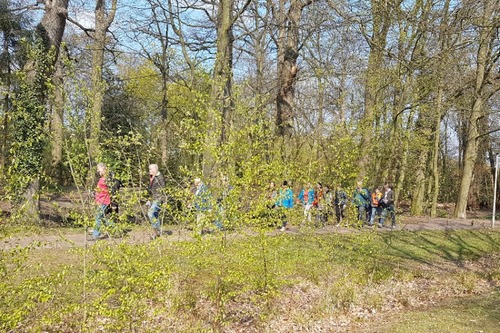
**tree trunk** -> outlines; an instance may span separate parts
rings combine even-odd
[[[65,101],[64,91],[63,68],[63,64],[60,56],[55,65],[55,72],[53,77],[54,81],[54,97],[51,104],[52,108],[51,130],[52,138],[51,136],[52,160],[52,172],[59,184],[62,184],[62,165],[63,129]]]
[[[479,129],[479,121],[484,115],[485,93],[485,88],[487,84],[488,65],[490,61],[491,52],[494,45],[494,34],[496,30],[496,26],[492,23],[493,15],[497,1],[493,0],[484,0],[484,10],[480,27],[476,65],[477,67],[475,80],[474,93],[470,115],[468,121],[469,129],[467,133],[467,139],[465,143],[465,150],[464,161],[459,193],[455,206],[454,217],[459,218],[466,218],[466,211],[470,187],[473,177],[473,172],[476,161],[478,151]]]
[[[299,54],[299,30],[303,9],[312,3],[312,0],[290,0],[288,11],[286,12],[285,0],[280,0],[280,7],[278,13],[279,34],[277,43],[278,53],[277,74],[278,72],[278,90],[276,104],[276,122],[277,134],[283,138],[289,138],[292,133],[294,117],[294,98],[298,68],[297,61]]]
[[[434,139],[432,161],[432,176],[433,184],[432,199],[430,215],[432,217],[436,217],[437,213],[437,203],[439,195],[439,183],[440,177],[439,168],[438,161],[439,163],[440,140],[440,128],[442,117],[442,102],[444,93],[442,85],[440,83],[438,90],[436,101],[436,107]]]
[[[16,198],[22,200],[15,203],[14,212],[24,215],[25,219],[34,222],[39,220],[40,177],[42,172],[43,155],[46,144],[44,136],[47,108],[46,104],[48,87],[47,80],[53,75],[53,68],[58,58],[60,46],[66,23],[68,0],[46,0],[45,5],[45,11],[40,23],[36,28],[36,39],[42,41],[43,47],[43,53],[39,59],[30,59],[25,65],[23,70],[26,74],[26,85],[22,87],[18,93],[18,112],[21,117],[18,122],[14,121],[19,137],[15,138],[18,145],[14,148],[16,156],[12,173],[14,183],[18,177],[22,177],[20,184],[13,184],[16,189]],[[29,148],[21,140],[28,141],[29,137]],[[22,198],[17,197],[22,191]],[[24,188],[16,188],[20,186]]]
[[[212,96],[213,106],[209,108],[208,119],[207,144],[206,142],[203,158],[203,174],[205,178],[213,177],[217,173],[218,165],[222,162],[219,150],[221,146],[227,139],[229,128],[231,111],[233,107],[232,84],[233,50],[233,45],[234,41],[233,30],[234,19],[233,18],[234,0],[220,0],[217,15],[217,48],[212,87]]]
[[[103,79],[104,52],[107,42],[107,32],[114,19],[116,10],[117,0],[112,0],[111,5],[111,9],[106,15],[105,0],[96,0],[95,13],[95,31],[93,36],[92,55],[92,70],[91,74],[92,86],[92,102],[88,117],[90,124],[90,130],[88,144],[88,151],[90,163],[96,163],[99,156],[99,140],[101,128],[101,120],[106,84]],[[93,178],[94,168],[89,168],[89,172],[87,180],[89,183]]]
[[[373,124],[375,115],[378,113],[379,105],[379,90],[383,75],[383,56],[385,49],[387,36],[391,22],[390,11],[392,4],[375,0],[371,0],[373,25],[372,35],[369,41],[370,47],[370,51],[366,73],[364,103],[365,105],[364,114],[360,123],[361,136],[360,145],[359,172],[358,178],[361,180],[367,175],[370,161],[370,157],[369,153],[371,149],[370,143],[373,135]]]

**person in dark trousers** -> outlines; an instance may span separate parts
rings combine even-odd
[[[384,194],[380,202],[383,208],[384,208],[382,214],[379,225],[379,227],[382,227],[387,216],[387,214],[389,214],[391,218],[391,228],[395,228],[396,226],[395,210],[394,199],[394,193],[390,185],[385,183],[384,188]]]
[[[353,204],[357,207],[358,215],[358,220],[364,223],[369,221],[369,215],[368,210],[370,207],[370,203],[371,197],[370,193],[368,189],[363,187],[361,182],[358,182],[355,190],[353,194]]]
[[[148,217],[150,222],[153,229],[153,234],[150,238],[154,239],[161,236],[161,221],[159,215],[165,196],[164,190],[165,186],[165,180],[163,176],[158,169],[158,165],[152,163],[149,167],[149,175],[150,173],[148,190],[151,198],[148,202],[149,206],[148,213]]]
[[[335,191],[334,203],[335,209],[335,213],[337,221],[337,228],[341,223],[345,216],[344,217],[344,212],[347,204],[347,200],[348,200],[346,192],[344,191],[340,185],[338,185]]]
[[[379,218],[379,224],[382,218],[381,213],[382,215],[382,207],[380,203],[381,200],[383,195],[379,188],[375,188],[371,196],[371,213],[369,222],[369,226],[373,226],[375,219],[375,218],[378,214]]]
[[[288,223],[287,217],[286,210],[293,208],[293,191],[289,186],[287,180],[284,180],[281,188],[279,192],[276,204],[279,210],[281,219],[282,221],[282,225],[280,229],[281,231],[285,231]]]

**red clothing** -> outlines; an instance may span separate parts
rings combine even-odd
[[[111,201],[109,190],[104,177],[101,177],[98,182],[96,187],[95,194],[95,200],[97,204],[110,205]]]

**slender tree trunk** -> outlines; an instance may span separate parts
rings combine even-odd
[[[405,138],[401,141],[403,142],[402,155],[400,161],[400,165],[399,169],[400,171],[399,176],[397,180],[397,184],[394,190],[395,198],[395,205],[397,206],[399,202],[400,193],[404,183],[406,175],[408,163],[409,145],[410,140],[409,137],[410,132],[413,127],[414,109],[411,109],[407,121],[405,129],[404,128]]]
[[[168,159],[168,132],[167,128],[168,124],[167,120],[168,112],[167,114],[168,100],[168,96],[167,75],[162,75],[162,98],[161,111],[161,115],[160,132],[159,130],[160,137],[160,141],[161,157],[162,165],[165,169],[167,167]]]
[[[442,117],[442,102],[444,93],[443,88],[440,83],[436,99],[436,109],[434,139],[432,161],[432,176],[433,184],[432,201],[430,215],[432,217],[436,217],[437,213],[437,203],[439,195],[439,187],[440,177],[439,168],[438,161],[439,163],[440,140],[440,128]]]
[[[4,95],[3,102],[4,117],[3,118],[3,130],[2,141],[1,154],[2,152],[0,169],[4,175],[7,175],[6,162],[8,155],[8,148],[9,126],[9,111],[11,107],[10,95],[11,87],[11,70],[10,61],[7,57],[6,66],[5,86],[7,87],[7,91]],[[8,55],[8,39],[5,37],[3,45],[3,54]]]
[[[371,149],[370,143],[373,136],[373,123],[379,108],[380,94],[379,88],[383,77],[383,62],[387,36],[391,22],[390,12],[393,5],[385,1],[371,0],[373,25],[372,35],[369,41],[370,45],[370,51],[366,73],[365,83],[364,108],[364,114],[360,123],[361,134],[360,147],[359,172],[359,179],[363,179],[367,175],[370,161],[370,157],[369,153]]]
[[[477,157],[478,150],[479,130],[479,121],[484,116],[485,94],[485,88],[487,84],[488,63],[494,43],[493,37],[497,27],[492,22],[492,16],[495,10],[496,0],[485,0],[481,26],[480,27],[476,65],[477,67],[475,81],[474,93],[471,111],[468,121],[469,129],[467,133],[467,139],[465,143],[465,147],[464,162],[459,192],[454,213],[454,217],[459,218],[466,218],[466,211],[470,187],[473,177],[473,172]]]
[[[217,174],[221,163],[225,163],[226,157],[222,156],[220,152],[220,148],[228,139],[232,110],[234,107],[232,87],[233,73],[233,51],[234,37],[233,33],[234,17],[234,0],[221,0],[219,3],[216,22],[217,32],[217,48],[212,89],[211,93],[213,104],[209,109],[207,139],[203,156],[203,175],[207,178],[211,177]]]
[[[96,163],[99,156],[99,148],[101,125],[102,110],[106,88],[106,84],[103,79],[104,51],[107,44],[107,32],[114,19],[117,4],[117,0],[112,0],[111,4],[111,8],[108,14],[106,14],[106,0],[96,0],[95,13],[95,31],[93,36],[92,53],[92,69],[91,73],[92,87],[92,103],[89,113],[90,130],[88,144],[88,151],[90,163]],[[93,178],[92,176],[94,172],[93,168],[89,168],[89,172],[87,180],[89,183]]]
[[[59,184],[62,184],[62,165],[63,129],[65,101],[63,79],[63,64],[60,56],[55,65],[54,82],[54,97],[51,105],[52,107],[51,131],[52,137],[52,142],[51,146],[52,150],[52,172],[56,177]]]

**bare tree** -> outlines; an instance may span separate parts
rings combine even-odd
[[[485,115],[485,106],[489,98],[500,89],[498,82],[499,78],[497,74],[493,71],[494,65],[500,59],[498,49],[495,49],[497,34],[497,30],[500,26],[500,22],[498,16],[500,12],[499,0],[482,0],[476,4],[481,16],[477,18],[477,28],[479,32],[477,50],[475,80],[470,112],[468,118],[468,130],[465,143],[464,161],[459,193],[457,198],[454,216],[460,218],[466,218],[466,211],[470,188],[473,176],[473,171],[478,152],[478,147],[482,134],[480,131],[480,121]]]
[[[101,119],[104,97],[106,86],[103,77],[104,55],[108,40],[107,35],[110,27],[114,19],[117,7],[117,0],[111,0],[110,8],[106,10],[106,5],[107,1],[103,0],[96,0],[95,11],[95,30],[93,33],[91,81],[92,81],[92,101],[88,116],[90,123],[90,131],[88,143],[88,152],[91,163],[94,163],[99,154],[99,139],[101,127]],[[90,170],[88,178],[90,181],[93,170]]]

